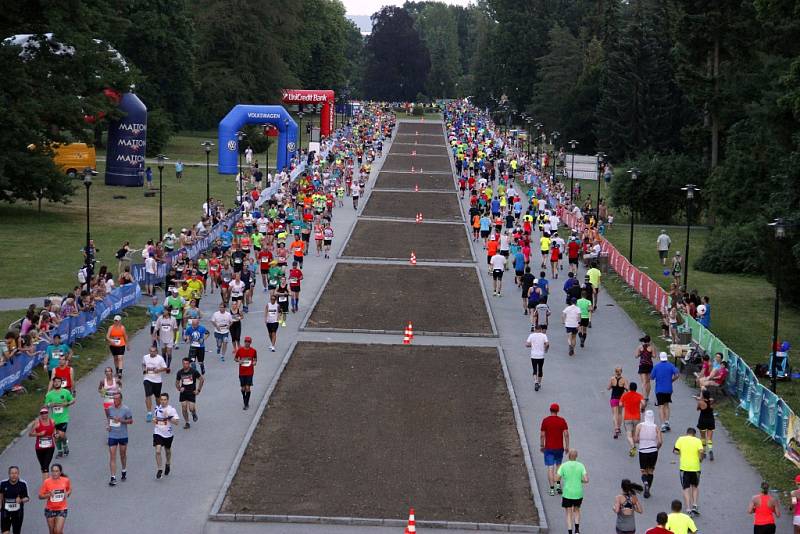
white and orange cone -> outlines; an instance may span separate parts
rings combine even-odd
[[[413,340],[414,336],[413,329],[413,325],[411,321],[409,321],[406,328],[406,331],[409,337],[409,338]]]
[[[414,173],[415,171],[415,169],[413,165],[411,168],[411,173]]]
[[[415,187],[414,191],[417,192],[419,192],[419,187],[417,183],[415,186]]]
[[[410,264],[412,265],[416,265],[417,263],[417,259],[415,254],[413,250],[411,253],[410,260]]]
[[[407,526],[405,530],[405,534],[416,534],[415,517],[415,513],[414,508],[410,508],[409,513],[409,517]]]

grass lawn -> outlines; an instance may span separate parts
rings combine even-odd
[[[42,404],[47,387],[47,378],[40,366],[36,371],[36,377],[23,382],[28,392],[21,394],[10,394],[5,397],[6,407],[0,409],[0,451],[4,450],[37,415]],[[80,357],[72,359],[76,381],[86,375],[108,356],[108,350],[104,337],[106,327],[110,324],[110,320],[103,323],[97,333],[80,341],[80,347],[74,347],[74,353]],[[131,335],[149,323],[145,308],[134,306],[125,310],[123,322]],[[96,385],[91,385],[89,389],[77,391],[77,395],[96,395]],[[22,314],[23,310],[12,312],[1,312],[0,321],[6,321],[5,315],[11,313],[18,316]]]
[[[76,182],[76,193],[69,204],[44,204],[40,214],[33,203],[4,204],[0,210],[0,239],[7,253],[0,256],[0,270],[4,275],[4,282],[0,291],[0,297],[39,297],[51,292],[64,292],[70,290],[77,284],[76,273],[83,261],[81,250],[85,243],[86,230],[85,191],[80,182]],[[100,264],[107,264],[115,274],[118,267],[114,255],[124,241],[129,240],[134,248],[141,249],[149,238],[158,239],[158,197],[144,197],[142,188],[113,187],[104,185],[103,163],[98,163],[99,174],[90,190],[91,216],[91,235],[99,249]],[[206,194],[206,170],[202,168],[186,168],[182,182],[178,184],[173,170],[167,166],[164,170],[163,180],[164,230],[171,226],[178,232],[183,227],[195,224],[200,218]],[[221,198],[229,205],[233,205],[234,192],[234,177],[217,175],[212,167],[211,174],[211,197]],[[154,183],[158,185],[158,169],[154,169]],[[122,195],[127,198],[114,199],[114,195]]]

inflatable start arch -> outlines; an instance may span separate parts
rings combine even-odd
[[[334,130],[334,122],[335,116],[333,112],[334,98],[334,91],[329,90],[282,89],[282,102],[285,104],[322,104],[320,119],[320,135],[323,137],[329,137]]]
[[[281,106],[257,105],[240,105],[233,106],[229,113],[220,121],[218,131],[218,173],[223,174],[236,174],[238,170],[238,142],[237,133],[244,124],[271,124],[279,131],[276,169],[282,171],[289,163],[297,150],[297,144],[298,126],[286,110]]]

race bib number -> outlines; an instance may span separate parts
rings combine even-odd
[[[192,341],[191,343],[191,347],[193,347],[197,348],[201,347],[201,345],[199,341]]]
[[[293,277],[289,279],[291,285],[297,285],[298,283],[298,279],[295,277]]]
[[[158,426],[165,427],[168,425],[168,420],[166,419],[157,419],[156,421],[156,425]]]
[[[241,361],[241,366],[246,367],[250,367],[252,364],[252,360],[250,359],[246,359]]]
[[[146,370],[147,373],[150,374],[156,374],[156,368],[154,367],[147,367]]]
[[[53,413],[56,414],[60,414],[64,412],[64,407],[62,406],[57,406],[53,407]]]
[[[51,437],[42,437],[38,438],[39,447],[42,448],[51,448],[53,445],[53,441]]]
[[[151,321],[151,328],[155,328],[156,324],[156,322],[155,321]]]
[[[63,355],[63,352],[59,350],[56,350],[52,352],[52,354],[53,358],[57,359],[61,359]]]
[[[120,338],[112,338],[112,343],[117,346],[121,345],[122,341]]]
[[[180,310],[178,309],[172,309],[171,311],[171,315],[174,316],[178,316],[180,314]]]
[[[167,324],[165,324],[161,326],[161,330],[164,332],[170,332],[171,330],[171,326]]]
[[[11,512],[15,512],[19,510],[20,508],[20,504],[15,501],[6,501],[4,507],[6,511]]]
[[[265,257],[262,257],[261,262],[263,264],[268,264],[270,260],[269,259],[267,256],[263,256]]]
[[[113,428],[116,428],[120,427],[122,423],[114,420],[115,419],[109,419],[109,426]]]
[[[182,377],[181,383],[185,386],[189,386],[193,384],[194,383],[194,379],[191,377],[184,377],[183,379]]]
[[[50,497],[50,502],[57,503],[63,502],[65,499],[66,495],[64,490],[54,490]]]
[[[289,299],[287,297],[283,296],[279,296],[278,299],[279,302],[285,302]]]

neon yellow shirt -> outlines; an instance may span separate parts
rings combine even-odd
[[[682,471],[693,472],[700,472],[700,453],[704,448],[702,441],[694,436],[686,435],[678,438],[675,443],[674,448],[679,451],[680,455],[679,469]]]
[[[596,289],[599,288],[600,281],[601,277],[601,273],[599,269],[595,267],[593,267],[588,270],[586,274],[588,275],[592,287]]]

